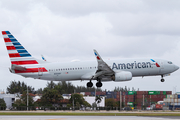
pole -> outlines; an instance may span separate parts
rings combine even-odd
[[[95,89],[95,104],[96,102],[96,87]]]
[[[174,86],[173,89],[174,94],[172,96],[173,104],[173,108],[172,109],[174,112],[175,102],[176,90],[176,86]]]
[[[74,88],[73,100],[73,111],[74,109],[74,98],[75,90]]]
[[[120,93],[120,111],[122,108],[122,101],[121,90]]]
[[[175,108],[174,109],[175,105],[175,93],[173,96],[173,112]]]
[[[144,109],[144,93],[143,95],[143,111]]]
[[[74,93],[73,95],[73,111],[74,109]]]
[[[124,96],[124,107],[125,105],[125,94]]]
[[[96,108],[97,108],[96,99],[96,87],[95,89],[95,102]],[[97,110],[97,109],[96,109],[96,110]]]
[[[27,112],[28,110],[28,84],[27,86]]]
[[[151,104],[151,94],[150,96],[150,106]]]

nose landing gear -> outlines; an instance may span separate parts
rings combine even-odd
[[[161,82],[162,82],[166,81],[163,79],[163,75],[161,75],[162,79],[161,77]]]
[[[166,80],[162,79],[161,78],[161,82],[164,82]]]

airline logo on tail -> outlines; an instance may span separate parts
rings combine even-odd
[[[2,32],[6,46],[6,47],[8,51],[9,56],[12,64],[20,65],[31,64],[38,64],[38,63],[28,52],[14,37],[9,31],[2,31]]]
[[[98,60],[100,60],[100,59],[96,52],[94,52],[95,55]]]
[[[28,52],[17,40],[9,31],[2,31],[2,35],[3,35],[6,46],[11,62],[12,65],[11,70],[12,70],[16,73],[33,73],[41,71],[42,72],[47,72],[47,71],[43,66],[38,68],[34,67],[32,69],[32,67],[30,68],[26,66],[27,67],[23,67],[23,65],[32,65],[39,64],[36,59],[31,56],[32,55],[28,53]]]

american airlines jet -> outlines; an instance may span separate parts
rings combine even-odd
[[[165,82],[164,81],[163,77],[168,75],[173,72],[179,69],[179,67],[173,64],[171,61],[159,59],[130,59],[116,60],[112,60],[104,61],[101,57],[96,50],[94,50],[95,58],[96,56],[96,61],[73,62],[56,63],[46,62],[48,61],[39,60],[31,56],[31,55],[17,40],[9,31],[2,31],[2,35],[3,35],[6,47],[10,58],[11,64],[10,72],[16,74],[26,77],[30,77],[36,79],[48,80],[55,81],[66,81],[83,80],[87,80],[90,82],[87,82],[87,87],[92,87],[93,85],[92,80],[97,80],[96,86],[98,87],[102,87],[102,82],[107,81],[112,81],[117,82],[128,81],[132,79],[132,77],[155,76],[159,75],[160,77],[161,75],[161,82]]]

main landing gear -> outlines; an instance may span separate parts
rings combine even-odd
[[[92,87],[93,85],[93,84],[90,79],[90,82],[87,83],[87,87]]]
[[[96,80],[99,82],[96,83],[96,87],[102,87],[102,83],[100,79]],[[90,82],[87,83],[87,87],[92,87],[93,85],[93,84],[90,79]]]
[[[102,87],[102,83],[101,82],[97,82],[96,85],[98,87]]]
[[[162,79],[161,77],[161,82],[162,82],[166,81],[163,79],[163,75],[161,75]]]

